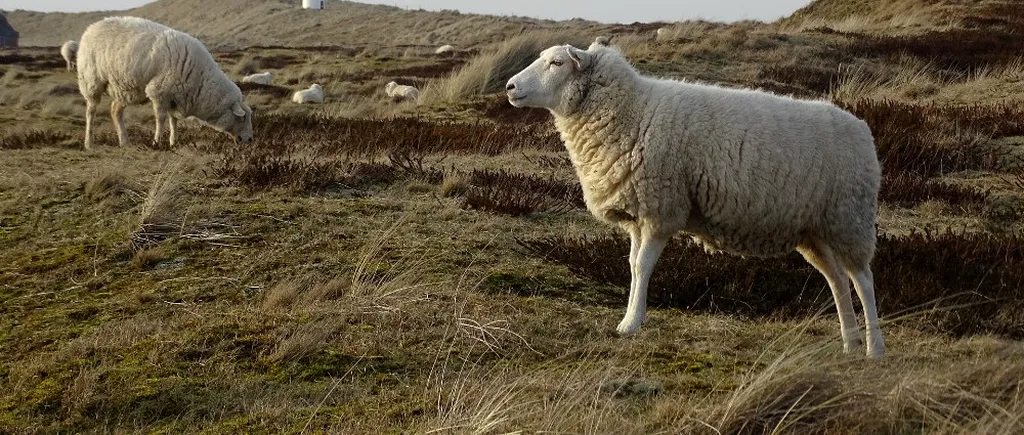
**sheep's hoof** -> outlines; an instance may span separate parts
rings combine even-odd
[[[640,328],[642,321],[640,318],[636,318],[626,317],[620,323],[617,327],[617,331],[620,336],[625,337],[631,337],[636,335]]]
[[[854,337],[844,342],[844,353],[850,354],[859,352],[864,346],[863,341],[860,337]]]
[[[884,341],[881,337],[877,337],[877,338],[870,340],[866,351],[866,356],[870,358],[879,358],[884,355],[885,347]]]

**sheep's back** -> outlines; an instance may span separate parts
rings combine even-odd
[[[141,102],[145,100],[145,87],[156,78],[163,77],[170,82],[179,82],[185,78],[175,77],[182,71],[191,72],[213,68],[219,71],[213,58],[201,43],[191,36],[154,22],[130,17],[115,17],[102,20],[88,27],[80,39],[78,56],[80,77],[105,84],[113,97],[126,102]],[[200,79],[199,75],[195,74],[194,79]]]
[[[864,231],[866,222],[874,222],[880,171],[870,131],[862,121],[828,103],[798,100],[757,92],[671,83],[680,90],[660,89],[654,93],[670,100],[654,106],[662,108],[653,117],[653,124],[662,126],[647,144],[644,170],[651,179],[641,186],[651,198],[662,198],[659,213],[671,217],[679,203],[688,205],[687,223],[679,223],[682,228],[695,234],[710,248],[754,255],[773,255],[790,251],[810,233],[829,236],[847,225],[855,225],[854,231]]]

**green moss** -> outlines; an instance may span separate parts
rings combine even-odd
[[[22,400],[28,408],[38,411],[46,411],[55,409],[60,406],[60,402],[63,391],[65,388],[64,382],[58,377],[49,377],[39,382]]]
[[[86,254],[85,244],[70,244],[41,251],[32,255],[29,259],[29,263],[23,267],[23,272],[31,274],[47,272],[61,267],[73,262],[82,256]]]

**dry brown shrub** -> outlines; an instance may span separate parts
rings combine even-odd
[[[928,177],[968,170],[1000,170],[1000,156],[993,150],[980,145],[989,138],[1024,134],[1024,110],[1009,105],[969,106],[943,106],[931,104],[912,104],[893,101],[861,100],[852,103],[839,100],[838,104],[866,122],[873,132],[884,172],[888,174],[911,173]]]
[[[955,207],[971,209],[984,205],[988,199],[989,192],[939,181],[929,180],[924,177],[910,173],[888,174],[883,177],[879,196],[879,200],[885,203],[906,207],[930,201],[938,200]]]
[[[246,94],[253,93],[263,94],[271,96],[275,98],[285,98],[292,95],[292,90],[281,86],[260,84],[256,83],[240,82],[236,82],[242,92]]]
[[[759,80],[768,80],[790,85],[794,85],[806,91],[805,95],[823,95],[828,93],[833,87],[839,78],[839,71],[835,68],[819,65],[787,64],[785,65],[771,65],[763,67],[758,76]],[[761,82],[757,82],[759,86],[763,86]]]
[[[880,236],[873,264],[879,310],[885,316],[895,316],[914,326],[956,336],[985,333],[1017,338],[1024,336],[1024,304],[1016,294],[1024,282],[1024,235],[999,237],[949,232],[936,234],[915,232],[903,237]],[[831,294],[823,278],[796,253],[774,258],[743,258],[731,255],[709,255],[696,245],[677,239],[671,242],[659,260],[650,287],[650,305],[773,318],[804,318],[833,303]],[[625,288],[631,282],[627,258],[629,241],[624,237],[581,238],[549,237],[518,242],[530,255],[567,266],[576,275]]]
[[[39,147],[59,145],[73,139],[73,136],[64,132],[52,130],[31,130],[23,132],[15,132],[0,136],[0,150],[27,149],[39,148]]]
[[[550,178],[544,178],[532,175],[511,173],[507,171],[476,170],[468,175],[469,187],[465,193],[464,208],[481,210],[513,216],[522,216],[537,212],[562,213],[574,207],[584,207],[582,189],[578,183],[571,184]]]

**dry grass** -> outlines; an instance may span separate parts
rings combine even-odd
[[[947,29],[957,24],[960,20],[947,12],[948,2],[932,2],[924,4],[910,0],[887,1],[873,0],[850,2],[831,0],[815,1],[776,23],[782,31],[795,32],[813,30],[825,28],[840,32],[863,33],[905,34],[938,29]]]
[[[841,68],[828,96],[835,101],[854,101],[862,99],[896,99],[913,101],[924,99],[937,93],[941,87],[948,85],[950,81],[941,78],[933,65],[911,59],[901,59],[895,66],[882,70],[871,70],[862,65]]]
[[[245,5],[168,0],[138,13],[181,26],[216,48],[219,40],[269,45],[213,51],[226,71],[272,68],[280,88],[247,88],[247,101],[256,108],[256,143],[234,146],[210,130],[185,125],[187,144],[174,150],[98,147],[88,156],[74,149],[83,132],[73,76],[48,64],[59,58],[54,49],[19,49],[20,64],[0,66],[0,312],[0,432],[86,432],[255,433],[273,431],[341,433],[1018,433],[1022,430],[1020,324],[1022,182],[1009,163],[1024,132],[1014,97],[1020,73],[1019,53],[964,71],[916,57],[853,50],[863,36],[826,31],[784,33],[763,24],[680,23],[672,41],[654,41],[655,24],[612,26],[426,12],[346,3],[314,16],[268,0]],[[705,255],[681,243],[671,246],[655,272],[648,320],[638,338],[624,341],[612,332],[625,304],[626,243],[583,211],[574,171],[545,111],[513,111],[499,95],[477,97],[478,90],[517,61],[530,61],[554,39],[527,50],[535,28],[566,30],[584,46],[597,35],[611,35],[645,73],[820,96],[836,87],[837,102],[870,122],[886,165],[876,276],[889,354],[880,362],[842,354],[830,295],[823,279],[798,256],[764,261]],[[463,65],[468,103],[417,106],[390,104],[380,93],[384,83],[458,82]],[[322,107],[295,106],[282,97],[308,80],[322,80],[331,97]],[[973,19],[953,14],[961,29],[1014,29],[1016,13],[987,10]],[[17,15],[26,29],[45,28],[55,38],[83,17]],[[542,205],[520,216],[463,208],[474,193],[494,202],[495,212],[534,198]],[[337,46],[281,47],[309,34],[278,35],[301,24],[316,27]],[[916,17],[886,16],[901,44],[922,42]],[[130,134],[144,143],[151,135],[151,111],[141,106]],[[443,42],[466,49],[450,59],[431,54]],[[191,12],[199,6],[221,21],[207,29]],[[134,251],[127,236],[138,230],[148,248]],[[100,123],[100,142],[113,143],[110,121]],[[526,250],[516,240],[554,242]],[[837,11],[865,4],[827,1]]]
[[[154,246],[167,239],[183,233],[183,217],[186,198],[186,193],[182,189],[180,178],[180,166],[171,166],[152,183],[141,205],[137,219],[137,227],[130,237],[132,249],[136,252],[144,250]]]
[[[711,31],[721,28],[722,24],[701,20],[694,21],[684,21],[675,23],[670,26],[664,27],[665,31],[655,37],[661,42],[692,42],[700,40]]]

